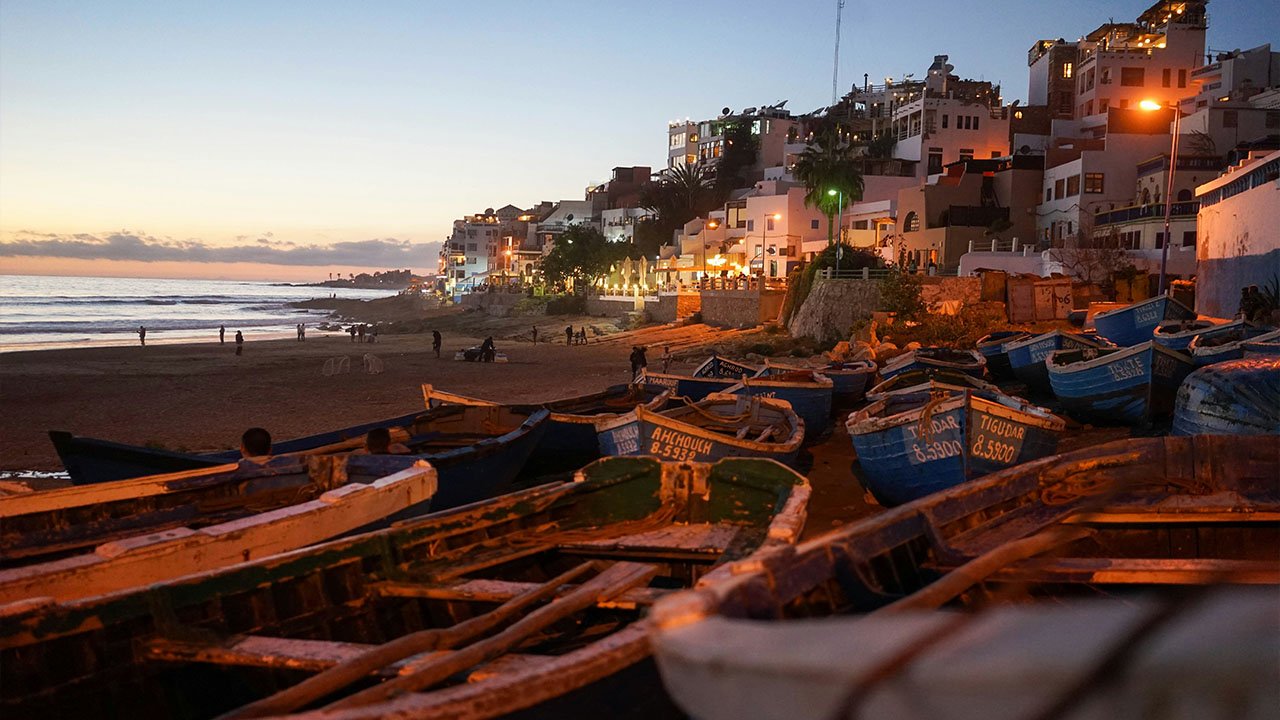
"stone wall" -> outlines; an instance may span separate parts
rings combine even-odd
[[[921,299],[928,305],[934,304],[946,301],[958,301],[965,306],[981,301],[981,277],[954,277],[920,276],[921,284]]]
[[[671,323],[688,317],[701,310],[701,295],[696,292],[684,292],[678,293],[660,293],[656,302],[647,302],[644,309],[646,321],[651,322]]]
[[[793,313],[788,329],[792,336],[821,340],[846,340],[854,323],[869,320],[878,306],[880,298],[879,280],[835,279],[829,280],[815,279],[810,293],[801,306]]]
[[[701,294],[701,313],[703,322],[712,326],[740,328],[753,327],[768,321],[777,319],[785,296],[785,292],[776,290],[703,290]]]
[[[489,316],[500,317],[505,317],[515,313],[516,306],[528,296],[523,293],[487,292],[464,293],[460,300],[460,306],[469,309],[483,309]],[[540,308],[535,312],[531,312],[526,309],[527,314],[542,314],[544,309]]]

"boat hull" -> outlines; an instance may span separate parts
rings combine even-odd
[[[787,402],[804,423],[806,441],[812,441],[822,436],[830,428],[833,403],[833,381],[821,375],[813,375],[813,381],[791,382],[766,378],[758,379],[747,379],[742,383],[729,388],[726,393],[747,397],[779,400]]]
[[[1280,339],[1280,330],[1274,330],[1238,320],[1199,334],[1188,344],[1188,350],[1195,364],[1200,367],[1226,361],[1243,359],[1246,346],[1252,343],[1274,342]],[[1220,342],[1227,338],[1232,338],[1227,342]]]
[[[1065,349],[1081,349],[1091,347],[1101,347],[1102,345],[1082,335],[1065,333],[1055,330],[1041,335],[1005,344],[1005,349],[1012,373],[1017,379],[1032,388],[1046,392],[1051,389],[1045,361],[1054,351]]]
[[[597,424],[597,440],[601,456],[654,456],[668,461],[691,462],[712,462],[731,457],[756,457],[772,459],[787,465],[793,464],[799,450],[802,430],[790,441],[783,443],[760,443],[719,433],[657,413],[640,409],[620,418]],[[704,404],[711,413],[719,406],[725,411],[717,414],[732,417],[739,404],[728,401],[716,405],[704,400]],[[801,422],[792,409],[779,407],[778,413],[790,413],[797,423]]]
[[[641,382],[648,388],[670,391],[674,397],[685,397],[692,401],[698,401],[704,399],[712,393],[724,391],[741,381],[741,378],[727,378],[708,377],[704,378],[682,375],[644,372]]]
[[[862,413],[855,413],[849,420],[849,432],[867,488],[882,506],[896,506],[957,485],[970,479],[1053,454],[1065,424],[1045,411],[1034,414],[964,392],[936,405],[930,404],[928,395],[921,396],[921,408],[882,419],[862,419]]]
[[[892,359],[879,370],[883,380],[888,380],[900,374],[919,371],[926,372],[958,372],[978,378],[985,377],[985,358],[976,351],[956,351],[943,348],[921,348]],[[934,356],[935,350],[947,353],[949,357],[967,356],[957,360]]]
[[[1147,340],[1144,344],[1114,350],[1108,349],[1077,351],[1065,350],[1054,353],[1047,362],[1053,392],[1073,416],[1105,424],[1121,424],[1142,425],[1171,412],[1178,387],[1193,368],[1190,357]],[[1098,353],[1092,359],[1084,357],[1083,353]],[[1058,360],[1070,361],[1061,365]]]
[[[1217,323],[1205,320],[1196,320],[1192,321],[1177,321],[1173,323],[1163,323],[1157,326],[1153,334],[1153,339],[1158,343],[1171,349],[1186,352],[1194,339],[1200,335],[1212,331],[1225,323]]]
[[[1157,326],[1163,321],[1192,320],[1196,317],[1195,312],[1179,302],[1167,296],[1159,296],[1121,308],[1096,315],[1093,320],[1097,333],[1101,336],[1121,347],[1129,347],[1152,340]]]
[[[1178,390],[1172,428],[1174,435],[1248,435],[1280,433],[1280,358],[1260,358],[1224,362],[1201,368],[1188,375]]]
[[[976,342],[976,350],[985,358],[987,368],[993,377],[1000,379],[1011,379],[1013,375],[1008,353],[1005,347],[1009,343],[1029,338],[1031,334],[1021,331],[999,331],[988,334]]]

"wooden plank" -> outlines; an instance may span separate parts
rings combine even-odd
[[[165,639],[152,640],[144,649],[144,656],[150,660],[203,663],[218,665],[255,667],[321,672],[341,663],[350,662],[378,646],[369,644],[295,639],[261,636],[244,636],[222,645],[214,645]],[[383,677],[392,677],[414,663],[415,657],[385,667],[374,673]]]
[[[1107,511],[1074,515],[1061,521],[1065,524],[1092,525],[1119,524],[1163,524],[1186,523],[1206,524],[1231,523],[1272,523],[1280,521],[1280,512],[1267,510],[1259,511],[1205,510],[1207,511],[1167,512],[1156,511],[1144,512]]]
[[[537,583],[514,582],[501,580],[477,579],[446,585],[438,585],[407,582],[380,582],[369,586],[370,590],[382,596],[439,600],[502,603],[539,586]],[[618,607],[625,608],[650,605],[672,591],[655,588],[633,588],[612,599],[599,602],[598,607]],[[575,585],[564,585],[558,594],[564,594],[575,589]]]
[[[991,576],[992,581],[1103,584],[1158,584],[1197,585],[1217,583],[1280,585],[1280,561],[1225,560],[1219,559],[1083,558],[1026,559],[1002,569]]]

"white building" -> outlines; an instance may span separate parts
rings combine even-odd
[[[891,128],[896,138],[893,157],[917,162],[917,179],[941,173],[945,165],[964,160],[1004,157],[1009,154],[1009,109],[1003,106],[998,87],[984,81],[962,80],[950,73],[955,68],[947,63],[948,55],[936,55],[921,90],[904,98],[893,110]]]
[[[1197,188],[1196,195],[1200,203],[1197,252],[1198,270],[1196,300],[1196,312],[1217,317],[1232,317],[1238,309],[1241,288],[1253,285],[1264,287],[1280,278],[1280,185],[1280,150],[1260,156],[1251,155],[1247,160],[1220,177]]]
[[[447,294],[454,295],[472,290],[488,280],[492,271],[501,270],[500,254],[503,237],[502,227],[495,215],[473,215],[454,221],[452,233],[442,248],[440,274],[444,277]]]
[[[586,224],[595,225],[598,219],[593,216],[594,206],[592,200],[563,200],[556,203],[553,210],[539,222],[529,224],[529,244],[541,248],[544,255],[550,252],[556,238],[571,226]]]
[[[1203,153],[1224,154],[1239,144],[1280,133],[1280,110],[1272,105],[1272,96],[1280,87],[1280,53],[1272,52],[1268,44],[1249,50],[1219,54],[1214,62],[1195,69],[1190,78],[1200,91],[1193,97],[1185,98],[1181,103],[1182,118],[1180,133],[1184,138],[1208,146],[1196,148]]]
[[[600,224],[602,233],[609,242],[633,242],[636,223],[650,215],[649,211],[642,208],[628,207],[624,208],[607,209],[600,211]]]

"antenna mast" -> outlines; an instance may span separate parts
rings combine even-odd
[[[832,89],[832,96],[831,105],[833,106],[837,103],[838,97],[837,93],[838,81],[839,57],[841,33],[841,22],[842,10],[845,4],[845,0],[837,0],[837,11],[835,27],[835,38]]]

